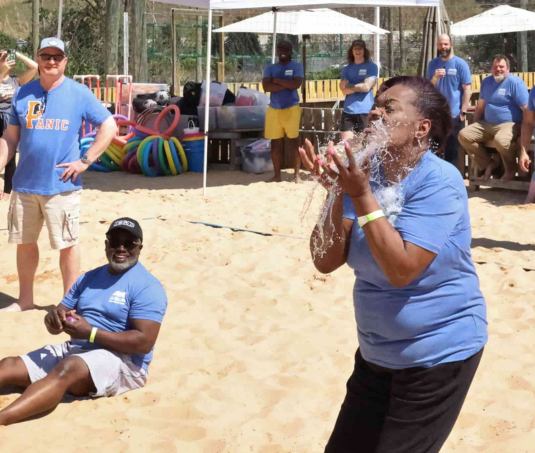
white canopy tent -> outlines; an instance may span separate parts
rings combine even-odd
[[[296,11],[289,11],[277,13],[269,12],[237,22],[215,30],[216,33],[245,32],[264,34],[273,34],[272,62],[275,63],[276,33],[296,35],[332,35],[377,34],[382,35],[389,32],[380,28],[358,19],[326,8],[319,8]]]
[[[340,0],[333,2],[326,2],[322,0],[154,0],[152,1],[176,5],[208,9],[208,16],[207,60],[206,69],[206,81],[210,82],[212,28],[213,10],[259,9],[276,11],[287,11],[317,8],[338,8],[362,6],[371,7],[376,7],[376,26],[379,27],[379,7],[383,6],[432,7],[440,7],[440,0],[377,0],[373,1],[365,0]],[[203,175],[203,194],[206,195],[209,119],[210,83],[207,83],[205,114],[204,170]],[[276,33],[277,22],[275,17],[273,33]],[[379,35],[376,35],[376,43],[378,44]]]
[[[493,34],[519,32],[535,30],[535,12],[528,11],[524,9],[516,8],[506,5],[502,5],[457,23],[451,26],[451,34],[455,36],[464,36]]]

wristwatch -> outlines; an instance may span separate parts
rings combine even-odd
[[[89,166],[92,165],[93,161],[92,161],[88,158],[87,154],[85,155],[81,158],[81,162]]]

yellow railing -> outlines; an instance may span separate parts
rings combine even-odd
[[[331,80],[312,80],[306,81],[307,85],[307,102],[326,102],[340,100],[345,97],[339,87],[340,79],[335,79]],[[240,86],[244,86],[250,88],[263,92],[262,82],[253,82],[251,83],[227,83],[228,87],[233,93],[237,93]],[[524,80],[529,90],[535,85],[535,72],[529,72],[527,73],[513,73]],[[482,80],[490,74],[472,74],[472,92],[479,93]],[[374,91],[375,95],[377,88],[389,78],[379,78]],[[299,91],[300,97],[302,97],[300,89]]]

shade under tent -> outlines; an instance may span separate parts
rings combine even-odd
[[[255,9],[277,11],[287,11],[317,8],[339,8],[360,6],[365,7],[376,7],[376,26],[380,25],[378,21],[379,15],[378,7],[436,7],[440,8],[440,0],[376,0],[372,2],[368,0],[339,0],[335,2],[326,2],[322,0],[202,0],[152,0],[156,2],[171,4],[176,6],[201,8],[208,10],[207,62],[206,67],[206,81],[210,82],[212,28],[213,10]],[[203,182],[203,194],[206,195],[208,148],[209,114],[210,83],[206,83],[206,89],[204,157]],[[276,33],[276,20],[274,20],[274,33]]]

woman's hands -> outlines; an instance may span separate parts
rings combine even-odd
[[[369,160],[366,160],[363,168],[357,167],[351,146],[346,141],[344,144],[345,151],[349,162],[349,167],[344,164],[333,148],[333,143],[329,142],[327,153],[327,164],[320,157],[316,155],[312,143],[306,139],[305,144],[306,149],[299,148],[300,155],[305,166],[308,170],[312,171],[319,181],[328,191],[336,180],[343,192],[353,198],[358,198],[371,192],[369,181],[370,170],[369,167]]]

